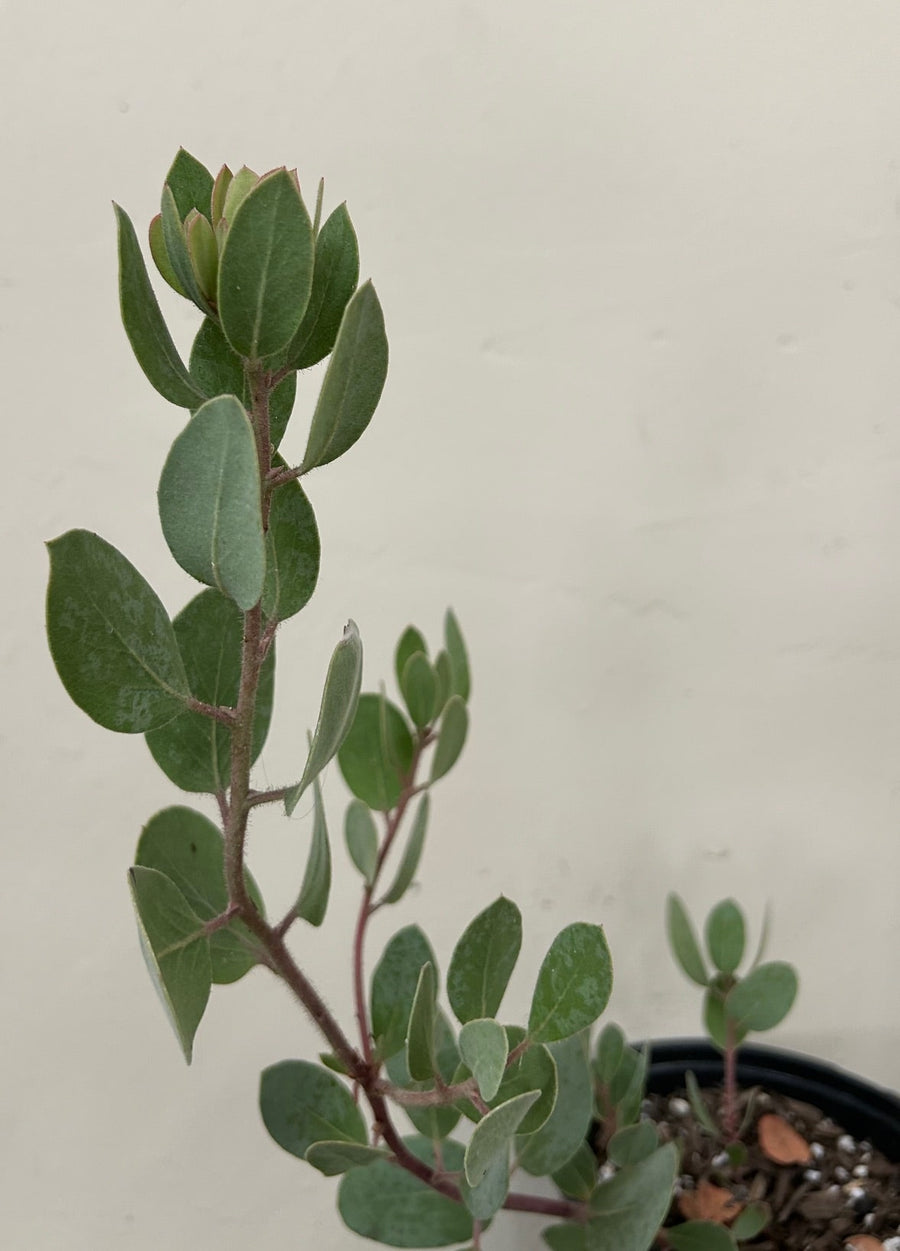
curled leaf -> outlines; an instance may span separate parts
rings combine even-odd
[[[785,1165],[810,1163],[811,1155],[809,1143],[781,1117],[775,1114],[766,1114],[761,1116],[757,1125],[757,1131],[760,1147],[766,1157],[776,1163]]]

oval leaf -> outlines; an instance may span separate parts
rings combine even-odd
[[[189,687],[197,699],[214,706],[233,707],[237,704],[242,658],[243,617],[234,603],[212,588],[197,595],[173,621],[175,637],[184,663]],[[231,730],[227,725],[204,714],[186,711],[161,727],[146,734],[146,741],[155,761],[170,780],[185,791],[214,794],[227,788],[230,781]],[[273,702],[275,650],[272,646],[262,666],[254,713],[251,763],[257,759],[267,737]]]
[[[743,958],[745,943],[745,928],[743,915],[735,902],[728,898],[716,905],[709,914],[706,924],[706,942],[713,963],[720,972],[730,974],[736,970]]]
[[[431,1141],[443,1139],[453,1131],[461,1116],[459,1109],[451,1105],[428,1105],[420,1107],[406,1105],[403,1110],[417,1131]],[[437,1071],[445,1085],[451,1084],[460,1065],[460,1058],[455,1037],[443,1012],[438,1008],[436,1013],[435,1044]],[[415,1091],[434,1090],[435,1080],[416,1082],[410,1077],[405,1050],[400,1050],[386,1060],[386,1068],[389,1078],[394,1084]]]
[[[447,703],[443,713],[438,740],[432,762],[431,781],[436,781],[448,773],[460,756],[465,742],[468,726],[468,715],[465,703],[459,695],[453,695]]]
[[[214,181],[212,175],[202,163],[181,146],[169,170],[165,181],[172,191],[180,220],[184,221],[192,208],[209,217],[211,210],[211,204]]]
[[[416,1081],[429,1081],[434,1077],[437,1066],[435,1050],[436,1006],[436,983],[434,966],[428,961],[420,971],[409,1019],[407,1046],[407,1065],[411,1078]]]
[[[371,885],[375,877],[378,855],[378,836],[376,827],[370,811],[360,800],[353,800],[349,806],[345,818],[345,840],[351,859],[364,878],[367,884]]]
[[[338,1197],[338,1206],[343,1221],[354,1233],[390,1246],[409,1248],[426,1248],[458,1244],[472,1239],[472,1217],[460,1203],[436,1191],[407,1171],[390,1162],[377,1162],[369,1167],[351,1171],[341,1179]],[[448,1141],[442,1144],[442,1167],[456,1172],[462,1168],[463,1150],[458,1144]],[[435,1167],[433,1146],[423,1138],[413,1137],[404,1140],[408,1148],[420,1159]]]
[[[489,1103],[496,1096],[505,1071],[508,1053],[508,1045],[506,1031],[496,1020],[485,1018],[472,1020],[465,1024],[459,1036],[459,1048],[462,1059],[470,1070],[477,1083],[482,1099]]]
[[[541,1128],[527,1138],[520,1138],[517,1143],[518,1163],[533,1176],[546,1176],[563,1167],[586,1139],[593,1113],[593,1092],[584,1036],[577,1035],[547,1047],[557,1067],[557,1098],[549,1118]]]
[[[470,1186],[464,1172],[459,1181],[461,1195],[467,1209],[479,1221],[486,1222],[502,1207],[509,1189],[509,1156],[508,1152],[501,1152],[493,1158],[480,1182],[474,1186]],[[474,1251],[474,1248],[468,1248],[464,1251]]]
[[[423,850],[429,811],[429,797],[426,792],[420,799],[406,846],[393,883],[380,902],[390,904],[398,902],[403,896],[413,880],[420,861]]]
[[[398,686],[402,687],[402,676],[407,662],[414,653],[420,652],[427,657],[427,645],[423,636],[416,628],[410,625],[406,629],[399,640],[395,653],[395,670]]]
[[[143,828],[136,851],[136,865],[161,871],[176,886],[199,921],[207,922],[221,915],[229,905],[225,880],[223,835],[213,823],[200,813],[180,805],[159,811]],[[255,938],[239,921],[232,921],[229,925],[212,933],[208,938],[212,982],[227,984],[237,981],[257,963],[262,953]],[[261,894],[249,871],[245,869],[245,880],[250,896],[262,916],[264,912]]]
[[[176,561],[189,574],[231,598],[245,612],[261,598],[265,574],[265,552],[261,508],[259,470],[254,436],[247,414],[234,396],[218,396],[201,406],[172,446],[161,475],[157,499],[164,536]]]
[[[208,1001],[211,985],[210,947],[201,920],[191,908],[178,888],[166,875],[155,869],[137,866],[129,869],[129,883],[136,914],[142,950],[148,970],[178,1038],[186,1060],[190,1065],[194,1037]]]
[[[156,300],[132,223],[123,209],[114,204],[117,221],[119,268],[119,291],[122,322],[136,358],[147,379],[157,392],[172,403],[185,408],[192,408],[203,402],[206,397],[192,379],[175,347]]]
[[[318,578],[320,562],[320,539],[313,509],[299,482],[293,481],[281,485],[272,493],[266,538],[266,572],[262,598],[262,610],[268,620],[283,621],[301,611],[313,594]]]
[[[446,652],[449,658],[452,677],[451,689],[453,693],[459,695],[463,701],[468,701],[470,693],[470,671],[465,643],[457,620],[452,610],[448,608],[444,623]]]
[[[327,219],[316,238],[315,249],[315,264],[310,298],[303,319],[286,352],[289,367],[304,370],[316,364],[332,351],[345,309],[357,285],[359,274],[359,260],[357,240],[346,206],[342,203]]]
[[[284,803],[287,815],[291,815],[307,786],[322,771],[342,745],[350,732],[358,708],[362,673],[363,655],[362,643],[355,623],[351,619],[345,627],[342,638],[334,649],[326,677],[316,728],[300,782],[286,792]]]
[[[313,246],[312,226],[295,177],[282,168],[261,178],[241,201],[230,224],[219,264],[218,309],[223,331],[234,349],[243,357],[254,360],[271,355],[286,346],[298,329],[309,301],[313,271]]]
[[[566,928],[556,937],[540,969],[530,1011],[528,1034],[532,1041],[552,1042],[565,1038],[592,1024],[606,1007],[612,989],[612,967],[610,955],[602,927],[586,923],[574,923]]]
[[[314,412],[302,465],[303,472],[331,462],[347,451],[361,436],[370,422],[381,395],[386,378],[388,362],[388,347],[381,307],[371,282],[366,282],[355,294],[347,305]]]
[[[629,1125],[617,1131],[609,1141],[607,1153],[611,1162],[620,1167],[638,1163],[647,1158],[659,1146],[659,1137],[655,1126],[649,1121],[641,1121],[635,1124]]]
[[[331,876],[331,856],[327,830],[325,811],[319,782],[316,778],[313,783],[314,793],[314,813],[312,838],[303,881],[298,899],[294,909],[296,915],[314,926],[320,926],[324,919],[330,894]]]
[[[274,1140],[285,1150],[304,1160],[311,1145],[319,1141],[368,1144],[365,1122],[350,1090],[335,1076],[321,1067],[305,1061],[288,1060],[266,1068],[261,1075],[260,1090],[260,1111],[266,1128]]]
[[[492,1018],[496,1016],[521,948],[522,928],[521,915],[515,903],[501,896],[470,923],[458,942],[452,956],[447,976],[447,993],[452,1008],[461,1024],[477,1018]]]
[[[203,294],[198,283],[191,260],[182,219],[179,215],[172,190],[167,184],[163,190],[161,201],[162,232],[167,257],[180,285],[187,295],[205,315],[214,315],[213,306]]]
[[[377,1161],[390,1159],[390,1153],[385,1150],[356,1143],[337,1141],[319,1141],[311,1145],[306,1152],[305,1160],[327,1176],[339,1175],[356,1168],[364,1167]]]
[[[429,962],[436,966],[434,955],[425,935],[417,926],[408,926],[398,932],[389,942],[373,974],[371,993],[371,1022],[372,1034],[381,1056],[386,1059],[401,1049],[406,1041],[410,1013],[422,967]]]
[[[597,1039],[593,1068],[598,1080],[602,1085],[607,1086],[611,1083],[621,1063],[626,1047],[625,1035],[620,1026],[611,1022],[604,1027]]]
[[[702,987],[706,987],[709,979],[691,920],[681,899],[674,893],[669,895],[667,902],[667,927],[669,940],[673,953],[681,968],[690,979]]]
[[[352,726],[339,751],[338,760],[343,777],[353,794],[374,811],[388,811],[399,802],[404,779],[411,765],[413,750],[412,737],[401,711],[381,695],[367,693],[360,696]]]
[[[466,1150],[464,1163],[466,1180],[474,1187],[482,1180],[488,1168],[498,1155],[508,1151],[509,1145],[526,1114],[539,1098],[541,1092],[537,1090],[522,1093],[489,1112],[476,1126]]]
[[[776,961],[757,966],[730,991],[725,1002],[725,1010],[728,1017],[737,1022],[742,1029],[760,1032],[774,1027],[782,1021],[794,1003],[798,988],[797,974],[792,966],[784,962]]]
[[[47,597],[47,631],[51,654],[63,684],[75,704],[103,727],[124,733],[141,733],[167,722],[183,710],[190,692],[171,621],[155,592],[122,554],[94,533],[74,529],[47,544],[52,565]]]
[[[733,1237],[722,1225],[706,1220],[692,1220],[666,1230],[668,1241],[675,1251],[736,1251],[737,1245]]]
[[[669,1207],[678,1163],[678,1151],[675,1144],[667,1144],[638,1164],[626,1166],[613,1178],[597,1187],[590,1201],[593,1216],[586,1225],[586,1251],[648,1251]]]
[[[409,657],[404,667],[400,682],[401,692],[414,724],[419,728],[423,728],[430,722],[436,695],[436,677],[426,656],[420,650]]]

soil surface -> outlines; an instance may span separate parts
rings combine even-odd
[[[677,1184],[677,1197],[668,1225],[679,1223],[686,1214],[731,1223],[745,1204],[764,1201],[771,1210],[771,1221],[757,1237],[741,1244],[756,1251],[843,1251],[848,1245],[856,1251],[900,1251],[900,1164],[892,1163],[866,1142],[853,1139],[818,1109],[782,1095],[758,1090],[741,1091],[740,1101],[746,1159],[735,1167],[724,1154],[722,1139],[714,1138],[695,1118],[685,1094],[650,1095],[644,1108],[658,1125],[662,1140],[681,1144],[683,1172]],[[809,1155],[804,1162],[778,1163],[771,1155],[791,1155],[791,1149],[781,1150],[771,1131],[795,1144],[792,1129],[802,1140],[796,1156]],[[708,1089],[701,1094],[713,1120],[717,1122],[719,1093]],[[718,1201],[722,1205],[717,1218],[711,1215]]]

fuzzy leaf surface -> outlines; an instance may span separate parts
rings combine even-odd
[[[296,915],[315,927],[321,925],[325,916],[331,887],[331,855],[327,829],[325,810],[319,780],[315,779],[313,783],[314,793],[314,812],[312,837],[301,889],[295,908]]]
[[[427,792],[421,796],[406,845],[392,885],[383,897],[383,902],[389,904],[398,902],[404,895],[414,879],[422,854],[427,827],[430,803]]]
[[[381,695],[367,693],[360,696],[352,726],[339,751],[338,760],[344,780],[354,795],[374,811],[388,811],[398,803],[402,791],[403,779],[410,767],[413,753],[412,737],[403,715],[396,706]]]
[[[583,1035],[577,1035],[549,1045],[548,1049],[556,1065],[558,1086],[556,1102],[548,1119],[542,1127],[527,1138],[520,1138],[516,1146],[520,1166],[534,1176],[547,1176],[564,1166],[587,1136],[593,1112],[593,1090]]]
[[[385,1150],[353,1142],[337,1141],[317,1141],[307,1149],[305,1160],[326,1176],[336,1176],[357,1168],[364,1167],[380,1160],[390,1160],[390,1153]]]
[[[209,218],[214,180],[211,174],[202,163],[181,146],[167,174],[165,181],[172,191],[180,220],[183,222],[191,210],[195,209]]]
[[[234,707],[237,703],[241,666],[243,618],[235,604],[212,588],[198,594],[175,618],[173,627],[191,691],[197,699],[214,706]],[[157,764],[171,781],[187,792],[214,794],[230,785],[231,729],[221,722],[200,713],[185,711],[165,725],[146,734],[147,744]],[[258,758],[268,734],[273,702],[275,653],[274,644],[262,665],[254,715],[251,762]]]
[[[406,1040],[410,1014],[422,967],[429,962],[436,967],[435,957],[426,936],[419,927],[412,925],[402,929],[392,937],[373,973],[371,991],[371,1028],[380,1054],[386,1059],[403,1048]]]
[[[376,872],[378,853],[378,834],[371,812],[368,807],[359,800],[353,800],[348,807],[345,817],[345,839],[350,858],[365,880],[368,885],[372,884]]]
[[[407,1065],[411,1078],[416,1081],[429,1081],[434,1077],[437,1066],[436,1051],[436,980],[434,966],[429,961],[421,967],[409,1019],[407,1045]]]
[[[282,168],[261,178],[240,203],[231,222],[220,257],[218,288],[218,311],[225,336],[239,354],[253,360],[269,356],[286,346],[298,329],[309,301],[313,273],[314,249],[312,226],[294,177]]]
[[[465,1153],[465,1174],[470,1186],[476,1186],[483,1180],[488,1168],[498,1155],[508,1152],[510,1143],[526,1114],[540,1097],[540,1090],[521,1093],[495,1108],[483,1117],[475,1127]]]
[[[344,1223],[356,1234],[390,1246],[408,1248],[427,1248],[459,1244],[472,1238],[472,1217],[461,1204],[437,1192],[408,1172],[390,1163],[377,1162],[368,1167],[351,1171],[342,1178],[338,1195],[338,1207]],[[443,1165],[447,1170],[457,1171],[463,1167],[463,1148],[449,1139],[442,1144]],[[433,1167],[435,1162],[433,1147],[426,1139],[415,1136],[403,1140],[411,1152]]]
[[[505,1071],[508,1052],[507,1034],[503,1027],[494,1018],[472,1019],[464,1025],[459,1037],[460,1055],[476,1080],[482,1099],[489,1103],[497,1094]]]
[[[574,923],[560,932],[554,940],[540,969],[531,1005],[528,1033],[532,1041],[554,1042],[577,1033],[594,1022],[606,1007],[612,989],[612,962],[602,927],[587,923]]]
[[[699,986],[706,987],[709,981],[709,977],[690,917],[682,901],[676,894],[671,893],[667,901],[667,928],[670,945],[677,961],[686,975]]]
[[[331,213],[319,232],[315,244],[315,262],[311,293],[303,319],[286,352],[286,358],[291,368],[303,370],[315,365],[329,354],[334,346],[346,307],[356,288],[359,276],[359,259],[357,239],[346,207],[343,203]]]
[[[311,1144],[321,1141],[358,1143],[367,1147],[368,1141],[364,1119],[348,1087],[333,1074],[314,1064],[299,1060],[287,1060],[266,1068],[261,1075],[260,1090],[260,1110],[266,1128],[274,1140],[285,1150],[304,1160]]]
[[[51,566],[47,597],[47,631],[51,653],[63,685],[77,706],[103,727],[125,733],[140,733],[166,723],[182,711],[190,694],[184,667],[170,619],[155,592],[130,562],[105,540],[86,530],[71,530],[48,544]]]
[[[302,466],[304,472],[331,462],[346,452],[362,435],[374,414],[386,380],[388,361],[388,347],[381,307],[371,282],[366,282],[357,290],[346,307],[313,416]]]
[[[520,951],[522,934],[521,914],[514,903],[501,896],[470,923],[459,940],[453,953],[447,975],[447,993],[452,1009],[461,1023],[478,1018],[495,1018]]]
[[[673,1143],[660,1148],[642,1162],[625,1167],[613,1178],[597,1187],[590,1201],[592,1216],[586,1224],[586,1251],[648,1251],[668,1209],[678,1165],[678,1151]]]
[[[284,804],[287,815],[291,815],[308,785],[319,775],[348,737],[357,712],[362,675],[363,655],[362,643],[355,622],[349,620],[333,652],[326,677],[317,723],[300,782],[286,793]]]
[[[202,404],[173,444],[161,474],[158,496],[160,518],[165,539],[176,561],[187,573],[232,599],[243,612],[251,609],[261,597],[265,575],[265,547],[262,524],[259,469],[254,436],[247,414],[234,396],[219,396]]]
[[[211,973],[209,940],[203,931],[201,920],[191,908],[178,888],[166,875],[155,869],[136,866],[129,869],[129,883],[137,920],[142,950],[149,973],[177,1036],[187,1063],[191,1062],[194,1035],[207,1005],[211,986]]]
[[[775,961],[759,965],[748,973],[728,995],[725,1004],[726,1014],[743,1029],[759,1032],[771,1029],[782,1021],[794,1003],[798,988],[798,979],[795,969],[785,962]]]
[[[461,696],[455,694],[450,697],[443,711],[439,735],[432,762],[431,781],[436,781],[447,774],[459,758],[466,739],[468,727],[468,712]]]
[[[283,621],[301,611],[312,597],[318,578],[320,563],[320,538],[312,506],[298,481],[281,484],[272,494],[266,540],[266,571],[262,597],[262,611],[268,620]]]
[[[430,1141],[445,1139],[453,1130],[462,1116],[458,1108],[452,1105],[430,1105],[423,1106],[405,1105],[404,1111],[415,1129]],[[459,1066],[460,1058],[454,1035],[442,1010],[438,1008],[436,1013],[435,1044],[437,1071],[445,1084],[451,1084]],[[416,1091],[434,1089],[435,1081],[416,1082],[410,1077],[405,1050],[401,1049],[387,1060],[386,1067],[390,1080],[396,1085]]]
[[[457,620],[452,610],[447,609],[444,625],[446,651],[449,657],[452,676],[451,690],[465,702],[469,700],[471,683],[468,656],[463,636]]]
[[[468,1211],[478,1220],[486,1222],[501,1208],[508,1192],[510,1183],[509,1155],[508,1151],[500,1151],[489,1163],[484,1175],[477,1185],[471,1186],[468,1182],[464,1171],[459,1181],[461,1195]]]
[[[191,377],[176,348],[163,318],[151,284],[132,222],[123,209],[115,205],[118,239],[120,309],[124,327],[138,363],[154,389],[170,402],[184,408],[194,408],[207,398]]]
[[[136,865],[160,871],[178,888],[194,915],[203,923],[224,913],[229,903],[225,880],[223,837],[217,827],[202,814],[184,806],[174,806],[156,813],[143,828],[137,847],[135,861]],[[208,936],[211,977],[214,983],[229,984],[244,976],[257,962],[261,951],[255,938],[238,920]],[[245,869],[245,880],[250,896],[260,913],[264,915],[263,902],[257,885],[249,871]]]
[[[742,962],[745,946],[745,928],[743,915],[735,902],[728,898],[716,905],[709,914],[706,924],[706,944],[713,962],[719,971],[728,974],[733,973]]]

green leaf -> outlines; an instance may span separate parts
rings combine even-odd
[[[723,998],[714,987],[706,991],[703,1001],[703,1015],[704,1025],[711,1040],[715,1045],[724,1050],[728,1044],[726,1018]],[[738,1033],[734,1041],[739,1043],[746,1035],[746,1031]]]
[[[226,165],[222,165],[215,178],[210,198],[210,218],[214,227],[218,224],[224,214],[225,199],[233,177],[232,170]]]
[[[586,1245],[586,1233],[584,1224],[567,1223],[546,1228],[542,1232],[542,1237],[552,1251],[585,1251]]]
[[[554,1182],[566,1196],[583,1201],[587,1201],[594,1189],[597,1181],[598,1165],[597,1157],[586,1141],[582,1141],[565,1164],[554,1171],[552,1175]]]
[[[287,345],[298,329],[309,301],[313,273],[314,244],[310,219],[301,197],[295,177],[282,168],[262,177],[241,201],[228,228],[219,264],[218,309],[223,331],[235,350],[246,358],[255,360],[274,354]]]
[[[447,992],[450,1004],[458,1020],[463,1024],[477,1018],[492,1018],[496,1016],[510,977],[515,966],[521,945],[522,929],[521,915],[515,904],[501,896],[470,923],[458,942],[452,956],[447,977]]]
[[[317,1141],[307,1149],[305,1160],[326,1176],[337,1176],[356,1168],[365,1167],[380,1160],[387,1160],[391,1158],[390,1153],[385,1150],[356,1143],[341,1141]]]
[[[177,277],[169,259],[165,244],[162,220],[162,215],[158,214],[151,220],[148,232],[148,239],[151,256],[155,263],[160,274],[171,288],[180,296],[188,298]]]
[[[627,1099],[634,1088],[637,1081],[642,1080],[642,1053],[629,1046],[625,1046],[621,1055],[619,1064],[609,1083],[609,1099],[617,1106],[623,1101]]]
[[[218,396],[201,406],[172,445],[161,475],[158,498],[163,534],[176,561],[187,573],[231,598],[245,612],[260,600],[265,576],[265,547],[262,523],[259,468],[252,426],[240,402],[233,396]]]
[[[114,205],[117,220],[120,304],[122,321],[136,358],[149,382],[164,398],[181,407],[193,408],[207,397],[196,386],[176,349],[162,315],[150,282],[134,229],[129,217],[118,205]]]
[[[434,965],[427,961],[421,968],[409,1018],[407,1045],[407,1064],[411,1078],[417,1081],[428,1081],[433,1077],[437,1066],[435,1040],[436,1016],[436,985]]]
[[[740,1212],[732,1224],[731,1229],[732,1235],[738,1242],[754,1238],[768,1225],[772,1217],[771,1210],[767,1204],[760,1201],[756,1201],[749,1204]]]
[[[512,1064],[508,1064],[496,1096],[488,1102],[489,1108],[497,1107],[520,1094],[536,1090],[541,1091],[541,1096],[530,1109],[519,1127],[520,1135],[530,1135],[541,1129],[551,1115],[557,1099],[558,1079],[556,1064],[547,1046],[539,1044],[527,1048]],[[508,1048],[511,1053],[524,1039],[524,1030],[516,1026],[506,1026]],[[480,1119],[479,1113],[466,1100],[461,1100],[458,1105],[461,1111],[471,1119],[476,1121]],[[470,1074],[465,1066],[458,1076],[458,1080]]]
[[[207,396],[234,395],[241,401],[246,410],[251,403],[250,389],[245,376],[243,362],[231,347],[218,324],[209,318],[205,318],[193,341],[190,357],[190,374],[195,383]]]
[[[483,1177],[477,1185],[470,1186],[464,1173],[459,1179],[460,1191],[466,1208],[478,1220],[484,1222],[488,1220],[502,1207],[509,1189],[509,1160],[508,1151],[497,1154],[489,1164]]]
[[[674,1143],[660,1148],[642,1162],[625,1167],[612,1179],[598,1186],[591,1199],[592,1217],[586,1225],[586,1251],[648,1251],[668,1210],[678,1164],[678,1150]]]
[[[210,946],[201,921],[191,908],[178,888],[166,875],[155,869],[137,866],[129,869],[129,882],[137,919],[140,941],[148,970],[178,1038],[186,1060],[190,1065],[194,1037],[208,1001],[211,985]]]
[[[709,914],[706,924],[706,943],[713,963],[720,972],[727,974],[734,973],[743,958],[745,943],[745,928],[743,915],[735,902],[728,898],[716,905]]]
[[[373,974],[371,994],[371,1023],[372,1033],[381,1056],[387,1059],[402,1048],[406,1041],[410,1012],[417,988],[420,970],[429,961],[436,967],[435,957],[424,933],[416,926],[409,926],[400,930],[389,942]]]
[[[234,603],[210,588],[192,599],[173,621],[174,633],[185,667],[189,687],[197,699],[214,706],[235,707],[238,697],[242,653],[243,617]],[[162,727],[148,732],[145,739],[155,761],[170,780],[185,791],[214,794],[227,788],[230,780],[231,729],[222,722],[200,713],[185,711]],[[272,646],[262,666],[254,714],[251,763],[258,758],[267,737],[273,705],[275,652]]]
[[[654,1124],[649,1121],[641,1121],[624,1127],[616,1132],[609,1141],[607,1153],[610,1162],[620,1167],[639,1163],[650,1155],[659,1145],[659,1137]]]
[[[685,1075],[685,1083],[688,1100],[695,1118],[706,1131],[714,1136],[719,1133],[702,1097],[699,1085],[693,1071],[688,1070]]]
[[[447,609],[444,625],[446,651],[449,657],[452,676],[451,691],[464,701],[468,701],[470,693],[470,672],[466,648],[458,622],[452,610]]]
[[[629,1053],[635,1057],[633,1062],[620,1068],[620,1078],[630,1069],[630,1073],[627,1084],[619,1095],[618,1082],[614,1083],[618,1095],[617,1104],[617,1115],[620,1126],[630,1125],[639,1121],[641,1105],[644,1099],[646,1079],[649,1062],[649,1048],[646,1044],[639,1053],[629,1047]]]
[[[192,301],[207,315],[213,315],[213,308],[210,302],[202,292],[195,273],[188,248],[183,221],[179,215],[172,189],[167,185],[163,188],[161,204],[162,231],[167,257],[180,285]]]
[[[683,903],[677,895],[673,893],[668,896],[667,905],[667,926],[669,942],[674,956],[687,976],[698,985],[706,988],[709,979],[691,920]]]
[[[373,810],[388,811],[398,803],[402,790],[404,778],[410,768],[413,752],[412,736],[400,710],[380,695],[369,693],[360,696],[353,724],[340,749],[338,759],[343,777],[353,794]]]
[[[472,1239],[472,1217],[460,1203],[439,1193],[407,1171],[390,1162],[377,1162],[366,1168],[353,1170],[342,1177],[338,1195],[338,1206],[342,1219],[351,1230],[363,1237],[395,1247],[426,1248],[456,1244]],[[460,1145],[447,1140],[442,1146],[443,1168],[452,1171],[461,1170],[463,1153]],[[408,1148],[420,1159],[434,1168],[435,1160],[432,1144],[419,1137],[404,1139]]]
[[[313,508],[298,481],[281,484],[272,494],[266,540],[266,572],[262,598],[263,614],[270,620],[282,621],[301,611],[313,594],[318,578],[320,563],[320,540]]]
[[[291,815],[306,788],[331,760],[347,738],[356,715],[362,674],[363,650],[356,624],[350,619],[344,629],[343,636],[334,649],[325,681],[316,728],[300,782],[286,793],[284,802],[287,815]]]
[[[378,835],[374,820],[368,807],[359,800],[353,800],[348,807],[345,817],[345,841],[351,860],[363,876],[368,886],[373,883],[377,867],[378,851]]]
[[[190,692],[171,622],[156,593],[123,555],[97,535],[83,530],[71,530],[48,544],[51,566],[47,597],[47,631],[51,654],[63,684],[76,705],[103,727],[124,733],[140,733],[169,721],[183,709]]]
[[[331,878],[331,858],[324,806],[319,782],[316,778],[313,783],[314,793],[314,813],[312,838],[301,890],[294,909],[296,915],[314,926],[320,926],[324,919],[330,892]]]
[[[419,864],[423,849],[429,812],[429,797],[426,792],[420,799],[406,846],[393,883],[382,899],[382,903],[389,904],[396,903],[401,899],[412,882]]]
[[[229,225],[233,221],[238,209],[251,190],[259,183],[259,177],[253,170],[246,166],[242,166],[230,181],[225,193],[222,210],[222,215]]]
[[[784,962],[774,961],[757,966],[729,992],[725,1002],[725,1011],[728,1017],[737,1022],[742,1029],[759,1032],[771,1029],[782,1021],[794,1003],[798,988],[797,974],[792,966]]]
[[[550,1175],[563,1166],[575,1153],[588,1134],[593,1112],[593,1090],[586,1052],[586,1035],[576,1035],[552,1045],[548,1049],[556,1064],[558,1088],[556,1101],[550,1116],[543,1126],[529,1137],[519,1139],[517,1145],[518,1160],[521,1167],[534,1176]]]
[[[436,695],[436,678],[431,666],[424,653],[417,652],[410,656],[404,667],[400,682],[401,692],[414,724],[419,728],[423,728],[430,722]]]
[[[421,652],[427,657],[427,645],[423,636],[416,628],[410,625],[406,629],[399,640],[395,654],[395,669],[398,685],[402,688],[402,676],[407,662],[411,656],[417,652]]]
[[[721,1225],[711,1221],[699,1220],[691,1220],[665,1230],[667,1238],[674,1251],[737,1251],[737,1245],[730,1232]]]
[[[404,1112],[418,1132],[432,1141],[446,1138],[453,1130],[460,1118],[461,1112],[454,1105],[428,1105],[420,1107],[405,1104]],[[437,1071],[445,1085],[451,1084],[458,1068],[460,1059],[455,1037],[443,1012],[439,1008],[436,1013],[435,1044]],[[414,1082],[410,1077],[405,1050],[400,1049],[386,1061],[388,1075],[393,1084],[415,1091],[426,1091],[435,1089],[435,1081]]]
[[[468,726],[468,715],[465,704],[459,695],[452,695],[444,708],[439,735],[432,762],[431,781],[435,782],[448,773],[460,756],[465,742]]]
[[[531,1005],[528,1032],[531,1041],[553,1042],[569,1036],[592,1024],[606,1007],[612,989],[612,967],[610,955],[602,927],[587,923],[574,923],[565,928],[554,940],[540,969]]]
[[[366,1124],[350,1090],[336,1076],[315,1064],[298,1060],[287,1060],[266,1068],[261,1075],[259,1102],[262,1119],[269,1134],[283,1149],[304,1160],[310,1145],[320,1141],[368,1144]]]
[[[357,240],[346,206],[342,203],[328,218],[318,234],[315,245],[315,264],[310,298],[302,321],[285,354],[290,367],[303,370],[316,364],[329,354],[334,346],[345,309],[357,285],[359,274],[359,260]]]
[[[183,806],[168,807],[155,814],[143,828],[137,847],[135,865],[160,871],[177,887],[192,912],[200,922],[210,921],[225,912],[229,903],[225,880],[223,837],[217,827],[202,814]],[[212,982],[220,984],[233,983],[246,974],[260,959],[262,952],[257,941],[244,925],[237,920],[209,935],[208,942]],[[250,896],[262,916],[264,909],[259,888],[246,868],[245,880]]]
[[[625,1036],[620,1026],[611,1022],[604,1027],[597,1039],[593,1068],[599,1082],[606,1087],[610,1084],[620,1065],[626,1046]]]
[[[209,217],[214,182],[212,174],[196,159],[181,146],[169,170],[165,180],[172,191],[180,220],[184,221],[192,208]]]
[[[477,1186],[497,1156],[508,1151],[510,1143],[526,1114],[540,1097],[541,1091],[535,1090],[520,1094],[492,1110],[476,1125],[465,1153],[465,1177],[471,1186]]]
[[[347,305],[314,412],[302,465],[303,473],[329,463],[345,453],[361,436],[370,422],[381,395],[387,374],[388,348],[381,307],[371,282],[366,282],[356,292]]]
[[[472,1019],[464,1025],[459,1037],[459,1048],[462,1059],[474,1076],[482,1099],[489,1103],[497,1094],[505,1071],[508,1052],[507,1031],[495,1020],[490,1018]]]
[[[206,302],[215,298],[218,258],[217,242],[211,225],[205,215],[192,209],[185,223],[185,238],[195,280]]]

